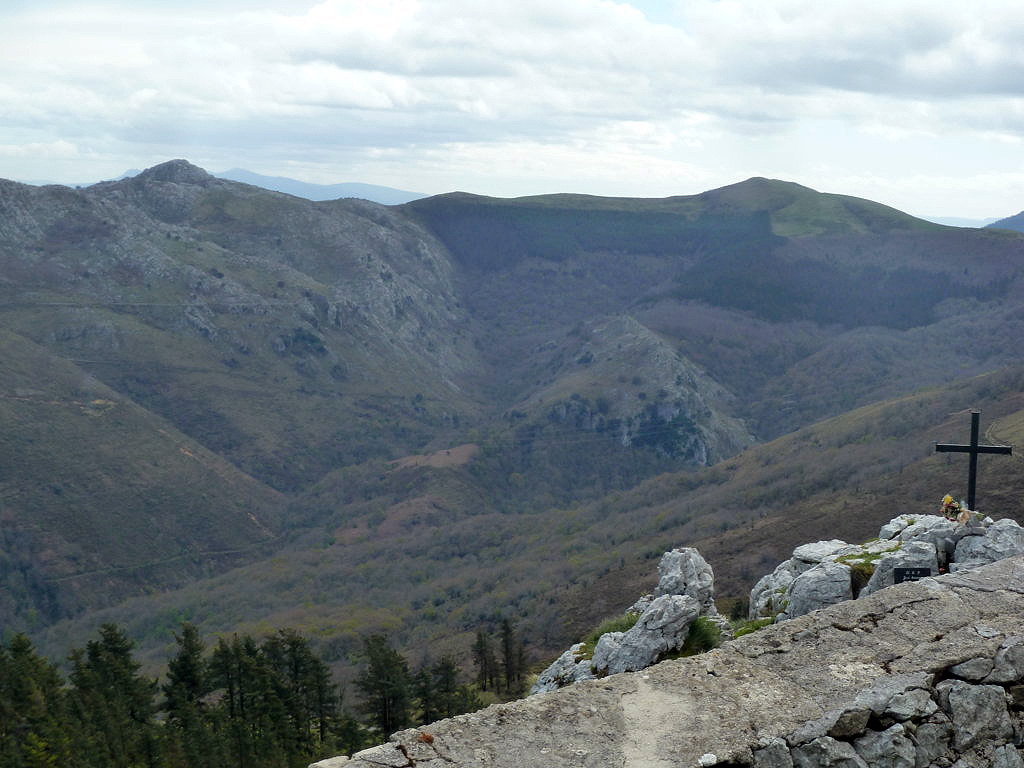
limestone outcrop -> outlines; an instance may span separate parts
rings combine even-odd
[[[849,544],[840,540],[821,541],[796,547],[791,558],[756,583],[750,595],[750,618],[774,618],[778,621],[789,619],[845,600],[868,595],[893,584],[896,570],[905,568],[924,569],[931,575],[977,567],[1008,557],[1024,554],[1024,528],[1011,519],[994,520],[987,518],[965,525],[934,515],[901,515],[882,526],[877,539],[862,545]]]
[[[585,643],[574,644],[540,674],[530,691],[531,695],[553,690],[585,680],[649,667],[666,654],[681,648],[687,639],[691,625],[700,616],[716,624],[721,634],[731,637],[731,629],[727,620],[719,615],[714,603],[714,578],[712,568],[695,548],[677,548],[665,553],[658,565],[659,580],[655,592],[642,597],[626,611],[626,615],[637,620],[627,631],[610,631],[599,637],[590,654]]]
[[[902,584],[767,627],[694,657],[665,661],[641,672],[617,674],[395,734],[389,742],[333,764],[351,768],[465,768],[485,766],[489,768],[645,768],[739,766],[762,768],[897,768],[1021,768],[1024,739],[1024,557],[1012,557],[985,566]]]

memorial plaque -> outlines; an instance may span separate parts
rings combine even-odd
[[[914,581],[932,576],[931,568],[925,567],[908,567],[900,568],[898,567],[893,569],[893,583],[898,584],[910,581]]]

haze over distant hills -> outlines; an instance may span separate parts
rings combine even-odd
[[[1024,359],[1024,234],[938,226],[868,200],[820,193],[790,182],[757,178],[696,195],[654,199],[550,195],[505,200],[455,192],[391,207],[355,199],[316,202],[220,178],[179,160],[80,190],[0,182],[0,313],[5,355],[0,392],[0,463],[0,624],[31,631],[55,655],[105,618],[121,621],[150,649],[160,646],[184,616],[210,633],[293,625],[313,633],[329,659],[342,665],[367,631],[389,631],[405,646],[464,652],[478,627],[513,616],[539,656],[563,645],[619,594],[650,578],[648,557],[682,544],[706,548],[726,595],[737,596],[793,543],[820,537],[863,538],[898,511],[928,511],[949,487],[954,462],[930,455],[933,440],[955,440],[968,406],[981,406],[998,439],[1024,439],[1019,365]],[[986,498],[999,504],[1023,490],[1016,475],[985,463]]]
[[[268,176],[239,168],[235,168],[214,175],[219,178],[241,182],[273,191],[277,191],[315,201],[323,201],[341,198],[359,198],[386,205],[396,205],[412,201],[427,196],[423,194],[382,186],[355,182],[331,184],[317,184],[279,176]],[[137,169],[130,169],[111,181],[118,181],[133,177],[142,172]],[[38,186],[54,184],[50,181],[27,181],[26,183]],[[76,184],[65,185],[77,188],[92,186],[96,181]]]
[[[322,201],[343,198],[359,198],[387,205],[397,205],[425,197],[424,194],[364,183],[315,184],[284,177],[262,175],[243,169],[235,168],[214,175],[220,178],[242,182],[267,189],[282,192],[315,201]]]
[[[925,216],[924,218],[929,221],[950,226],[978,228],[987,226],[998,220],[994,217],[977,219],[978,218],[971,218],[948,216]]]
[[[987,226],[991,228],[998,228],[1024,232],[1024,211],[1017,214],[995,221]]]

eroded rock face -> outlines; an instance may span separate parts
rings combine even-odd
[[[664,595],[655,599],[633,627],[624,633],[616,632],[607,633],[600,638],[595,648],[591,666],[598,675],[613,674],[644,669],[655,663],[662,654],[681,647],[686,639],[690,626],[700,613],[700,604],[690,595]]]
[[[965,536],[958,541],[955,551],[954,562],[962,564],[980,565],[1015,555],[1024,554],[1024,529],[1013,520],[1003,519],[992,523],[982,535]]]
[[[544,692],[554,690],[584,679],[591,679],[595,676],[592,670],[589,659],[584,658],[584,643],[577,643],[568,649],[539,676],[531,692]]]
[[[939,574],[939,564],[937,550],[935,544],[929,541],[913,540],[902,543],[896,550],[885,551],[876,562],[873,573],[860,595],[865,596],[879,589],[894,585],[894,573],[896,568],[927,568],[931,574]]]
[[[713,604],[714,590],[714,578],[712,568],[695,548],[686,547],[671,550],[663,555],[658,565],[659,581],[654,596],[673,595],[686,595],[695,599],[703,611]]]
[[[695,548],[678,548],[665,553],[658,565],[659,580],[655,593],[641,597],[626,612],[638,615],[636,623],[626,632],[607,632],[599,638],[594,648],[592,658],[587,658],[583,643],[574,645],[541,673],[530,691],[530,695],[551,691],[580,681],[649,667],[665,654],[680,649],[686,641],[692,622],[701,615],[716,625],[722,637],[731,637],[731,627],[728,621],[717,613],[714,602],[714,578],[712,568]]]
[[[1014,521],[1007,519],[996,521],[987,518],[964,525],[936,515],[901,515],[881,527],[878,539],[863,545],[852,545],[840,540],[821,541],[796,547],[791,558],[757,582],[750,595],[750,618],[789,619],[845,599],[866,596],[893,584],[895,570],[899,568],[927,568],[932,575],[972,568],[1024,553],[1024,528]]]
[[[350,767],[538,768],[666,766],[749,766],[775,768],[835,766],[921,768],[1020,768],[1024,721],[1024,681],[1020,677],[1000,683],[977,682],[978,658],[1012,678],[1024,625],[1024,556],[972,570],[901,585],[768,627],[699,656],[663,662],[638,673],[616,674],[394,735],[391,742],[353,756]]]
[[[786,618],[803,615],[814,610],[853,598],[852,592],[850,567],[844,564],[832,561],[827,561],[797,576],[789,588],[789,603],[783,614]]]

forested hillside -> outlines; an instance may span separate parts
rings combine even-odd
[[[521,629],[527,661],[541,659],[650,582],[651,558],[674,545],[700,546],[716,569],[724,598],[735,600],[796,542],[835,535],[856,539],[907,507],[926,512],[961,479],[957,460],[930,455],[933,440],[963,439],[963,409],[979,406],[1002,439],[1015,440],[1024,347],[1024,234],[936,226],[866,200],[821,193],[786,182],[758,178],[693,196],[650,200],[558,195],[502,200],[454,193],[390,208],[356,200],[313,202],[213,177],[184,161],[172,161],[123,180],[78,190],[0,182],[0,318],[6,365],[0,377],[0,625],[29,634],[49,658],[59,659],[108,621],[126,629],[148,670],[165,662],[169,636],[186,620],[210,637],[297,627],[324,662],[349,679],[366,637],[386,632],[413,663],[450,656],[467,659],[478,632],[494,635],[507,619]],[[984,465],[984,502],[995,507],[1019,491],[1015,474],[993,461]]]

